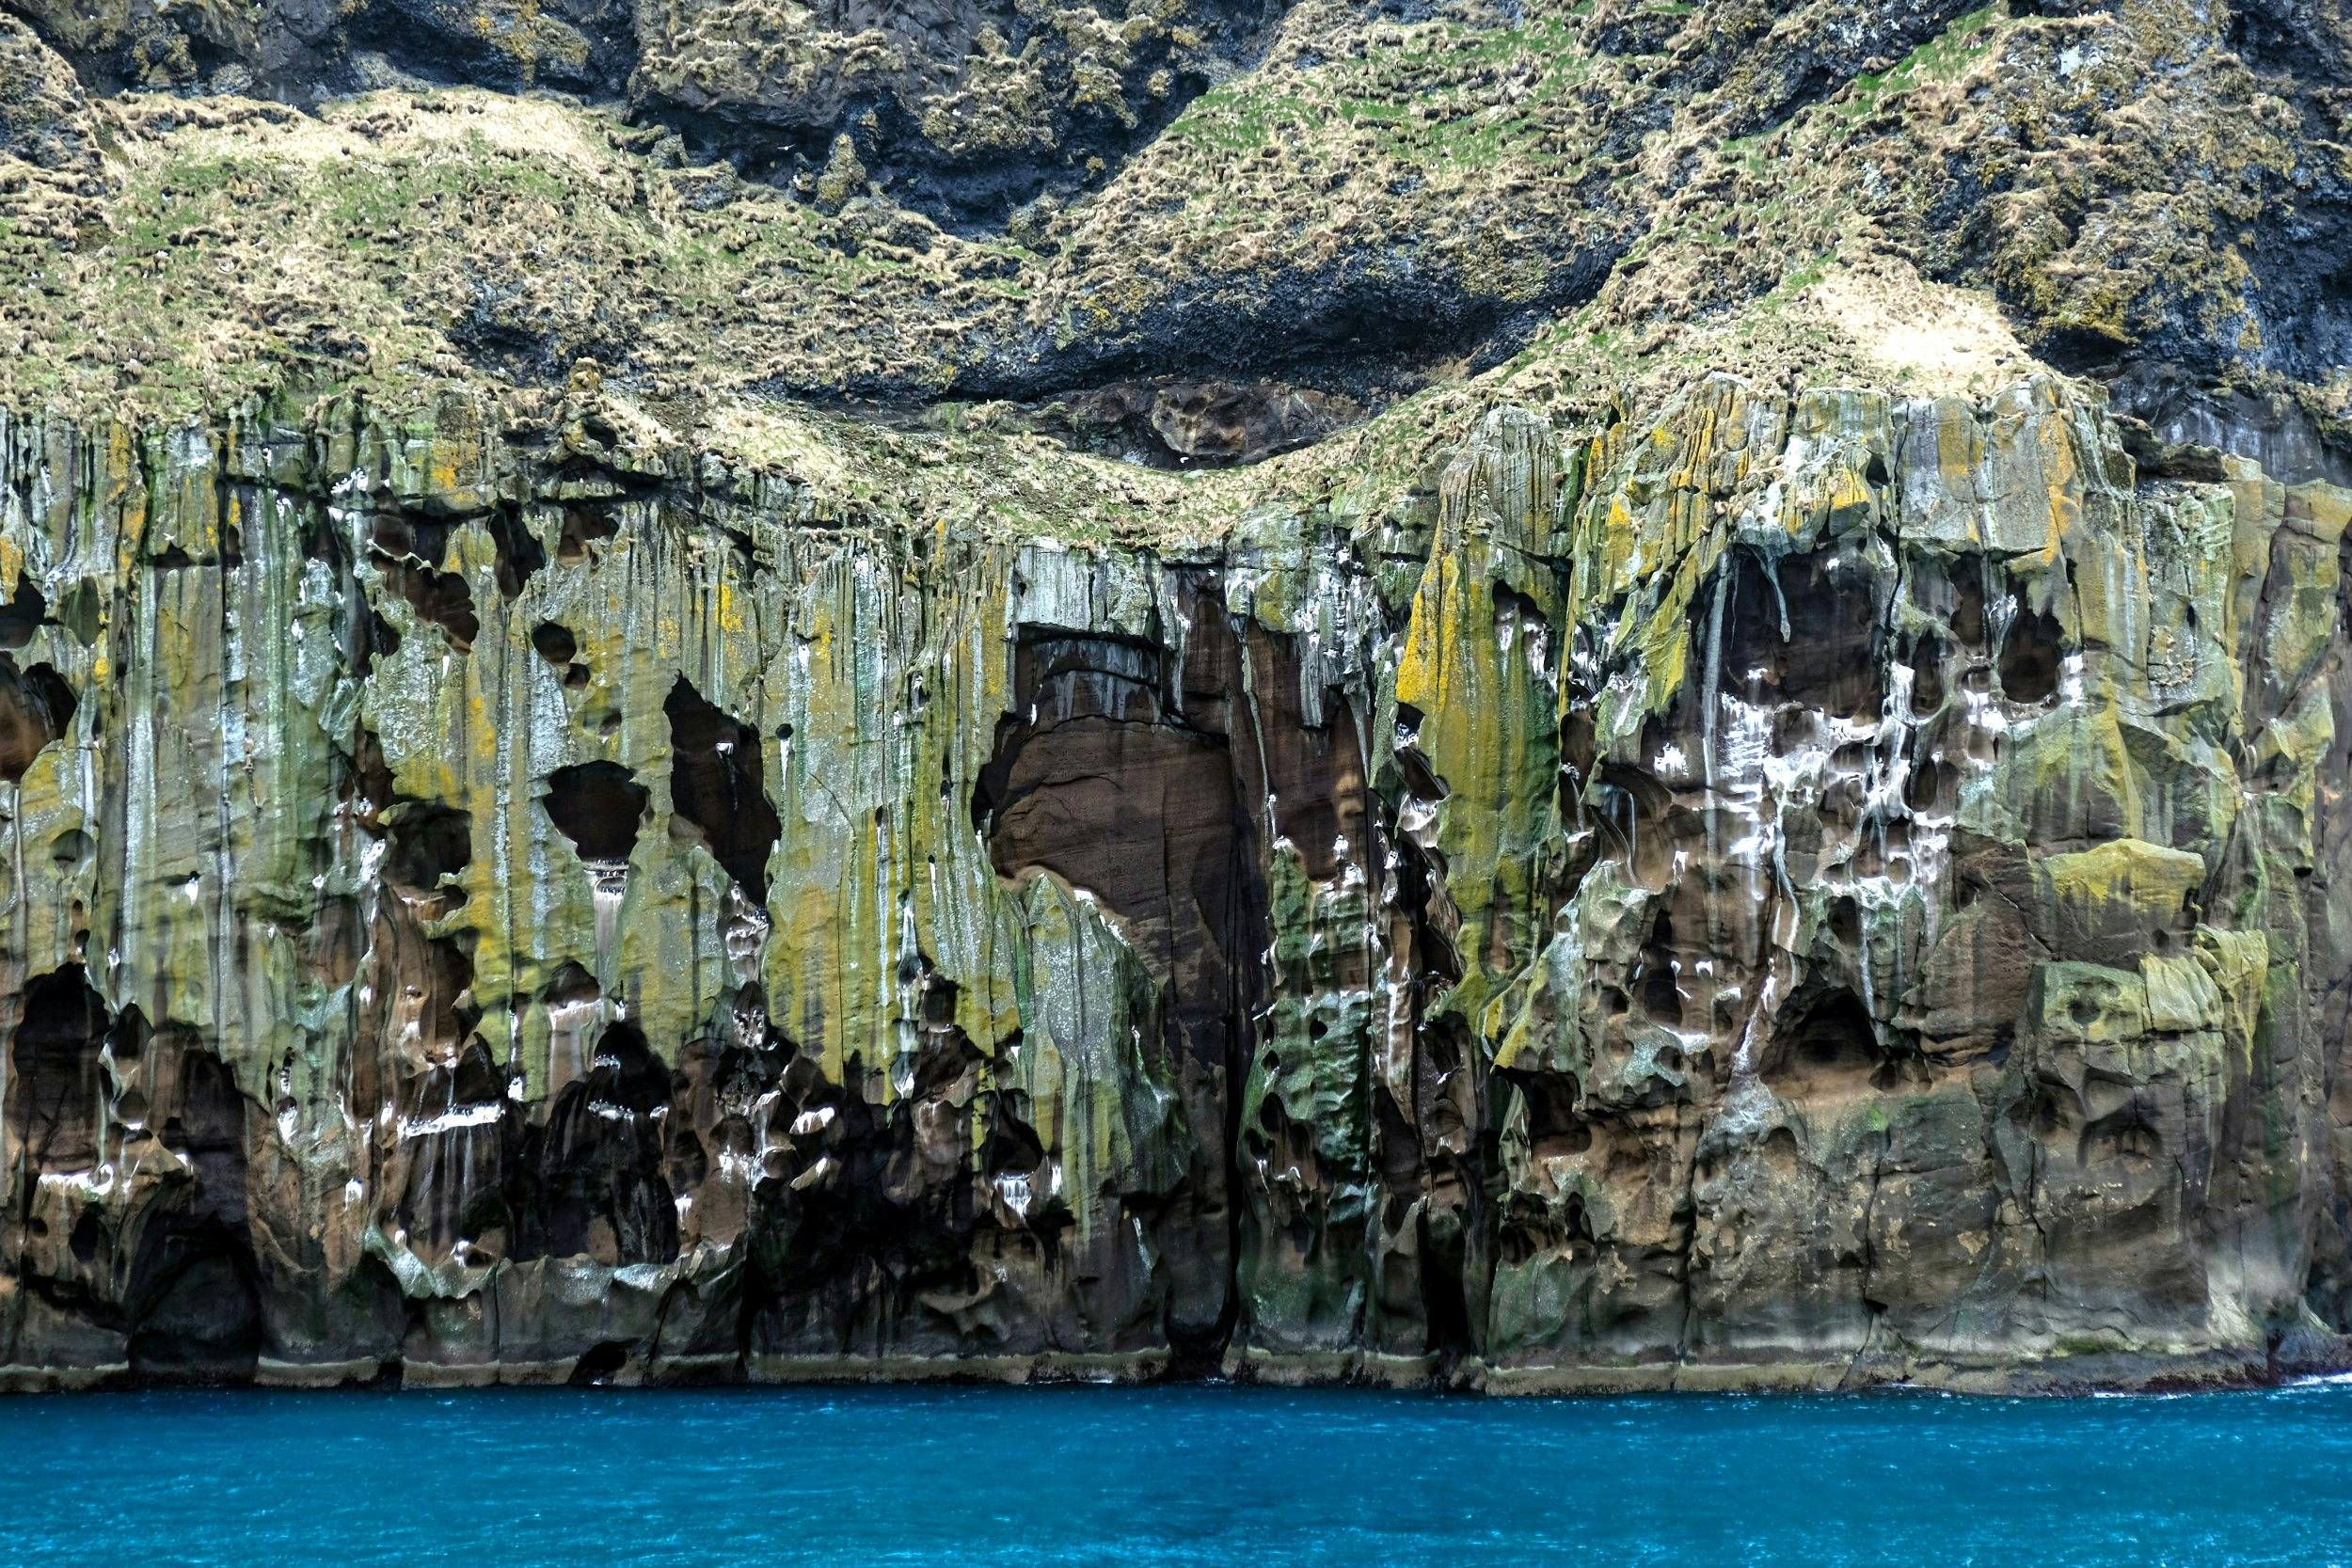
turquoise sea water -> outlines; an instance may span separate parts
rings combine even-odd
[[[628,1564],[2219,1564],[2352,1562],[2352,1386],[2160,1399],[2015,1402],[1907,1396],[1518,1401],[1228,1388],[105,1395],[0,1399],[0,1561],[22,1567],[486,1563],[507,1568]]]

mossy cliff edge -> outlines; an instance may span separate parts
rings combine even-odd
[[[1345,8],[974,9],[957,46],[827,31],[791,7],[484,10],[12,5],[1,20],[0,672],[0,1386],[1227,1375],[1538,1389],[1927,1384],[1989,1389],[2246,1381],[2352,1360],[2352,659],[2344,610],[2346,523],[2342,12],[1849,6]]]

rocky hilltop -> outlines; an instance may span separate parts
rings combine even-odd
[[[1484,0],[794,3],[0,0],[0,1386],[1204,1375],[1552,1388],[1929,1384],[1994,1389],[2247,1381],[2352,1358],[2352,656],[2344,561],[2352,477],[2352,24],[2341,3]]]

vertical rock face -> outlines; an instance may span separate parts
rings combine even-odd
[[[2339,558],[2352,494],[2229,462],[2217,483],[2139,471],[2101,406],[2045,380],[1971,404],[1824,389],[1784,400],[1721,377],[1587,431],[1498,408],[1423,485],[1376,504],[1252,513],[1216,540],[1151,551],[905,532],[850,522],[820,489],[627,438],[586,389],[542,427],[458,398],[423,416],[262,406],[212,430],[0,421],[0,1379],[29,1386],[137,1378],[679,1379],[959,1369],[1452,1377],[1495,1387],[1918,1377],[2011,1382],[2240,1374],[2322,1351],[2352,1307],[2344,1224],[2344,657]]]

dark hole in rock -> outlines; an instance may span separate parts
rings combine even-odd
[[[671,1085],[670,1070],[654,1055],[644,1036],[634,1024],[624,1022],[609,1025],[597,1041],[589,1085],[601,1101],[634,1115],[646,1116],[668,1103]]]
[[[20,782],[39,752],[66,733],[77,710],[78,703],[70,687],[51,666],[40,662],[20,673],[11,656],[0,653],[0,778],[11,783]]]
[[[1915,762],[1905,784],[1905,803],[1914,813],[1925,813],[1940,808],[1949,808],[1956,800],[1959,781],[1957,769],[1948,762],[1923,758]]]
[[[768,887],[767,863],[781,832],[781,821],[763,789],[763,749],[758,732],[708,703],[687,679],[679,677],[665,702],[673,749],[672,806],[676,817],[697,829],[705,845],[755,904],[765,904]]]
[[[469,651],[481,628],[466,579],[456,574],[441,572],[402,559],[378,562],[389,584],[406,600],[420,617],[441,627],[458,651]]]
[[[677,1211],[664,1174],[661,1127],[653,1113],[670,1103],[672,1076],[633,1023],[615,1022],[597,1040],[589,1077],[564,1089],[551,1108],[533,1163],[546,1253],[558,1257],[587,1255],[620,1265],[668,1262],[675,1257],[678,1243]]]
[[[1963,648],[1982,649],[1987,641],[1985,579],[1994,571],[1981,556],[1966,555],[1955,561],[1950,571],[1954,603],[1949,624],[1954,637]]]
[[[86,1208],[77,1219],[69,1238],[69,1245],[75,1259],[86,1266],[96,1263],[106,1242],[105,1230],[96,1210]]]
[[[609,509],[572,505],[564,510],[557,552],[557,561],[564,565],[577,565],[589,562],[594,552],[592,547],[617,536],[619,521]]]
[[[186,1215],[215,1220],[242,1232],[246,1220],[246,1164],[247,1098],[238,1089],[231,1068],[210,1052],[185,1048],[180,1057],[176,1105],[164,1129],[165,1140],[196,1172],[196,1193]]]
[[[2016,704],[2039,704],[2049,700],[2058,689],[2064,653],[2062,629],[2055,617],[2044,611],[2020,609],[2003,641],[1998,662],[1999,678],[2004,697]]]
[[[95,1160],[101,1046],[113,1022],[104,1002],[89,985],[82,965],[70,964],[29,982],[12,1045],[8,1115],[13,1142],[40,1170],[87,1169]]]
[[[25,646],[49,612],[45,598],[29,578],[20,571],[14,594],[5,606],[0,606],[0,651],[18,651]]]
[[[1913,671],[1912,707],[1915,717],[1930,717],[1942,707],[1946,692],[1944,664],[1947,652],[1944,640],[1932,634],[1920,636],[1911,651],[1910,661]]]
[[[1581,1086],[1573,1074],[1533,1071],[1511,1071],[1506,1075],[1522,1096],[1526,1110],[1526,1126],[1532,1153],[1538,1158],[1574,1155],[1589,1150],[1593,1142],[1592,1132],[1576,1112]]]
[[[407,558],[427,568],[440,568],[448,554],[448,542],[453,526],[452,522],[397,511],[375,514],[370,520],[369,543],[380,556],[394,559]]]
[[[470,863],[471,821],[466,813],[437,802],[407,802],[387,814],[389,825],[385,873],[387,881],[399,892],[415,897],[433,897],[440,891],[441,879],[461,874]]]
[[[1831,900],[1826,910],[1826,926],[1832,937],[1850,950],[1859,949],[1862,934],[1858,904],[1852,897],[1841,895]]]
[[[1423,1209],[1421,1225],[1422,1291],[1426,1350],[1433,1354],[1451,1356],[1465,1353],[1474,1343],[1465,1275],[1467,1242],[1465,1227],[1457,1225],[1440,1226],[1433,1210]]]
[[[503,505],[490,515],[487,527],[497,553],[496,577],[501,593],[508,599],[517,598],[526,583],[546,565],[546,553],[518,509]]]
[[[1009,1106],[999,1102],[984,1151],[984,1164],[989,1176],[1026,1174],[1039,1169],[1046,1160],[1043,1146],[1035,1130]]]
[[[566,959],[556,968],[541,990],[540,998],[550,1009],[596,1001],[602,994],[601,988],[586,969],[577,962]]]
[[[551,773],[545,801],[550,819],[575,847],[582,861],[594,863],[627,863],[631,853],[650,800],[650,790],[636,783],[630,770],[611,761],[596,761],[560,768]]]
[[[1763,1072],[1778,1092],[1791,1094],[1851,1092],[1867,1086],[1884,1075],[1893,1061],[1880,1042],[1873,1022],[1858,998],[1844,990],[1834,990],[1816,997],[1783,1019],[1770,1049]]]
[[[1760,702],[1792,702],[1852,720],[1877,717],[1883,705],[1880,612],[1875,586],[1851,555],[1833,546],[1770,566],[1752,550],[1737,550],[1724,615],[1720,689]]]
[[[1677,958],[1673,922],[1663,909],[1657,914],[1644,956],[1640,1000],[1644,1010],[1651,1019],[1669,1027],[1680,1027],[1682,1013],[1682,1001],[1676,969]]]
[[[396,628],[371,606],[364,610],[365,624],[364,635],[357,651],[356,673],[364,677],[369,673],[376,658],[389,657],[398,653],[403,641]]]
[[[51,841],[50,849],[53,863],[62,875],[72,875],[87,861],[96,847],[89,834],[79,829],[67,829]]]
[[[578,650],[576,636],[565,626],[556,622],[542,622],[534,627],[531,635],[534,650],[544,658],[560,669],[569,666],[576,657]]]
[[[1418,800],[1432,801],[1445,799],[1447,787],[1432,771],[1419,747],[1419,734],[1425,718],[1419,709],[1408,704],[1396,705],[1394,759],[1404,777],[1407,792]]]
[[[157,1233],[135,1271],[151,1276],[127,1350],[133,1379],[144,1383],[215,1385],[250,1382],[263,1344],[263,1323],[251,1258],[245,1244],[219,1226],[206,1226]]]
[[[569,1386],[576,1387],[599,1386],[608,1382],[627,1367],[631,1349],[628,1342],[608,1340],[593,1345],[578,1358],[568,1378]]]

